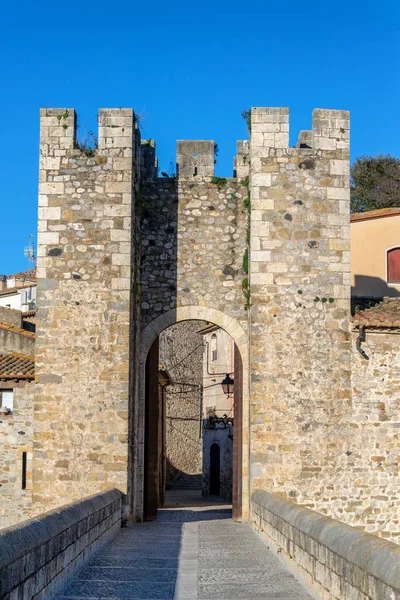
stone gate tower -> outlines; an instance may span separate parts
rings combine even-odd
[[[177,142],[177,177],[157,178],[154,142],[141,142],[133,111],[126,109],[99,111],[99,149],[78,148],[75,142],[75,112],[71,109],[41,110],[41,138],[38,247],[39,321],[37,342],[34,453],[34,499],[35,513],[116,485],[127,495],[125,514],[143,518],[145,457],[145,365],[148,351],[163,329],[185,319],[207,320],[225,329],[235,341],[243,366],[242,389],[240,493],[246,519],[251,491],[258,487],[273,490],[324,511],[336,497],[337,458],[349,437],[345,424],[350,405],[350,352],[348,332],[349,286],[349,115],[346,111],[314,110],[312,130],[301,132],[296,148],[289,148],[289,110],[281,108],[253,108],[250,116],[251,140],[238,142],[234,178],[214,178],[214,141],[197,140]]]

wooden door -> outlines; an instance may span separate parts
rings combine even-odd
[[[236,343],[234,349],[234,416],[233,461],[233,475],[232,498],[232,517],[234,521],[242,521],[242,437],[243,415],[243,365],[241,356]]]
[[[387,281],[390,283],[400,283],[400,248],[395,248],[387,252]]]
[[[220,445],[214,442],[210,448],[210,495],[220,495]]]
[[[159,366],[159,340],[157,338],[150,348],[146,363],[145,400],[145,459],[144,482],[144,521],[153,520],[157,518],[157,508],[159,504],[159,484],[160,440],[160,408],[158,376]]]

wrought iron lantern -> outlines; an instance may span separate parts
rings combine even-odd
[[[221,383],[223,390],[223,391],[228,397],[233,395],[234,387],[234,380],[230,377],[229,373],[228,373]]]

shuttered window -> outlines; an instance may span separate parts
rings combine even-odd
[[[388,283],[400,283],[400,248],[395,248],[388,251],[387,254],[387,279]]]

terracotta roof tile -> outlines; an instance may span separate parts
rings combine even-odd
[[[17,278],[18,279],[25,279],[33,281],[36,281],[36,268],[33,268],[26,271],[13,274],[7,276],[7,279]]]
[[[24,354],[9,352],[11,353],[0,353],[0,380],[11,380],[9,379],[17,380],[21,379],[26,380],[34,380],[34,357]]]
[[[26,336],[26,337],[35,338],[35,333],[21,328],[11,324],[5,323],[0,322],[0,329],[6,330],[15,333]]]
[[[366,325],[365,326],[389,328],[400,327],[400,298],[384,298],[383,301],[370,308],[364,310],[354,316],[354,324],[358,326]]]

